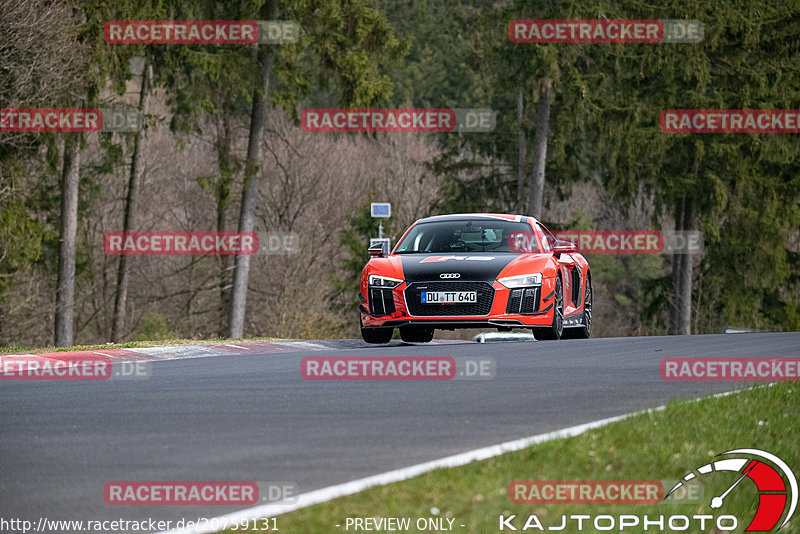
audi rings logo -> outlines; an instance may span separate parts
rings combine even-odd
[[[460,273],[442,273],[441,275],[440,273],[440,278],[445,279],[457,279],[461,277]]]

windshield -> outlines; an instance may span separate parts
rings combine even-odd
[[[420,223],[413,227],[398,245],[393,253],[397,254],[427,253],[478,252],[509,252],[514,253],[539,252],[537,240],[532,238],[532,228],[525,223],[489,219],[465,220]],[[527,235],[527,247],[514,246],[517,240],[512,236]]]

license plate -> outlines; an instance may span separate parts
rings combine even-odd
[[[421,294],[421,302],[424,304],[440,304],[463,303],[477,303],[477,292],[473,291],[461,292],[443,292],[423,291]]]

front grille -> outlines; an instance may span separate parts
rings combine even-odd
[[[370,297],[369,302],[370,310],[370,314],[376,316],[384,316],[395,312],[395,305],[392,290],[386,289],[370,288]]]
[[[415,316],[484,316],[489,314],[494,298],[494,289],[488,282],[416,282],[409,285],[404,292],[409,313]],[[421,291],[476,291],[477,303],[431,304],[422,304],[420,295]]]
[[[580,270],[578,266],[573,267],[571,275],[572,279],[572,301],[577,307],[580,297]]]
[[[532,287],[534,288],[515,289],[511,289],[506,312],[508,314],[530,314],[538,312],[539,306],[539,297],[540,287]]]

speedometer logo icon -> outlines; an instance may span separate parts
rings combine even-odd
[[[688,473],[670,490],[665,499],[685,483],[699,477],[719,472],[733,472],[741,474],[737,480],[722,493],[713,497],[710,503],[712,509],[722,508],[728,495],[747,477],[756,485],[758,492],[758,510],[745,531],[750,532],[763,532],[772,531],[783,516],[783,520],[775,531],[779,530],[788,523],[796,510],[798,499],[798,484],[793,472],[783,460],[768,452],[757,449],[734,449],[716,456],[747,455],[743,457],[721,459],[697,468],[693,471]],[[772,465],[753,458],[754,457],[769,461]]]

